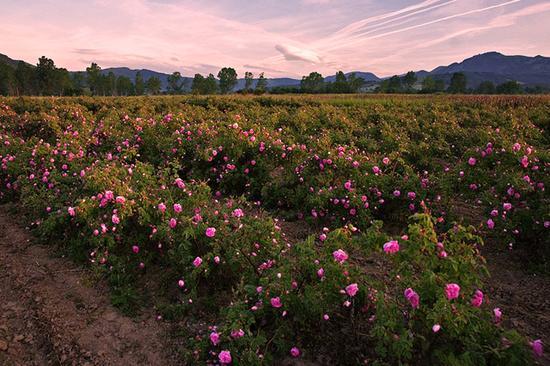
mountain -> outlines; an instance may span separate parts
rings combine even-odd
[[[3,63],[15,68],[20,61],[21,63],[21,60],[15,60],[3,54],[0,54],[0,63]]]
[[[447,66],[440,66],[432,70],[428,75],[448,81],[454,72],[462,72],[466,75],[469,87],[475,88],[483,81],[487,80],[497,84],[507,81],[514,80],[525,85],[533,86],[536,85],[550,85],[550,57],[537,56],[533,57],[523,56],[509,56],[496,52],[487,52],[466,59],[459,63],[455,62]]]
[[[458,72],[464,72],[467,78],[468,88],[474,88],[484,81],[491,81],[496,85],[507,81],[514,80],[526,86],[550,86],[550,57],[537,56],[533,57],[525,56],[509,56],[496,52],[488,52],[465,59],[461,62],[456,62],[446,66],[440,66],[430,71],[421,70],[416,72],[419,82],[427,76],[444,80],[448,86],[453,73]],[[166,90],[168,86],[167,81],[169,74],[146,69],[137,70],[124,67],[114,67],[101,70],[104,75],[112,72],[117,76],[127,76],[134,82],[136,73],[140,71],[145,81],[154,76],[160,79],[162,90]],[[294,87],[299,86],[301,79],[285,78],[285,77],[268,79],[268,88],[285,86]],[[383,79],[370,72],[355,71],[356,76],[361,77],[370,85],[374,85]],[[0,62],[15,67],[20,62],[0,53]],[[191,87],[192,76],[182,77],[187,90]],[[234,90],[244,89],[245,80],[240,78]],[[331,82],[335,80],[335,74],[325,77],[325,82]],[[351,72],[344,74],[349,77]],[[255,79],[253,85],[257,83]]]
[[[366,82],[377,82],[381,80],[379,77],[372,73],[368,72],[355,71],[353,72],[344,73],[346,77],[348,77],[352,74],[355,73],[355,76],[363,78]],[[331,75],[324,78],[325,82],[334,82],[336,77],[335,75]]]

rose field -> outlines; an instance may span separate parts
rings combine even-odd
[[[165,350],[178,365],[525,365],[549,363],[544,347],[550,342],[550,226],[550,97],[546,96],[289,96],[0,98],[0,209],[32,233],[33,245],[46,245],[48,256],[66,258],[88,273],[88,286],[106,294],[117,312],[133,320],[147,314],[170,329]]]

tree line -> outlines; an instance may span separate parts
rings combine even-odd
[[[399,76],[395,75],[382,81],[374,91],[381,93],[424,93],[422,94],[435,93],[468,94],[516,94],[529,93],[534,94],[548,92],[549,90],[540,86],[530,87],[524,87],[516,81],[512,80],[497,84],[487,80],[482,82],[475,88],[467,88],[467,77],[465,73],[461,72],[452,73],[448,87],[443,79],[428,75],[419,82],[416,72],[410,71],[403,76]]]
[[[180,72],[174,72],[166,78],[166,90],[163,90],[161,80],[154,75],[145,80],[140,70],[136,73],[134,79],[122,75],[116,76],[113,72],[105,73],[98,64],[93,63],[84,71],[71,73],[64,68],[57,68],[53,60],[42,55],[35,67],[20,60],[15,66],[0,61],[0,95],[51,95],[66,96],[77,95],[118,96],[172,94],[225,94],[233,92],[238,83],[237,72],[232,67],[224,67],[217,73],[217,78],[211,73],[205,77],[197,72],[192,79],[183,77]],[[411,71],[402,76],[395,75],[378,83],[368,82],[352,73],[346,76],[341,70],[337,72],[332,81],[327,81],[318,71],[302,77],[299,86],[275,86],[268,89],[268,79],[261,72],[255,80],[252,72],[247,71],[244,76],[244,86],[236,92],[246,94],[250,93],[261,94],[268,92],[272,94],[293,93],[336,93],[340,94],[366,92],[399,93],[512,94],[549,92],[542,87],[524,88],[517,81],[509,81],[496,85],[490,81],[484,81],[475,89],[467,89],[467,77],[463,72],[452,73],[448,86],[443,79],[427,75],[420,82],[415,72]]]

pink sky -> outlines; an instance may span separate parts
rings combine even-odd
[[[219,0],[215,1],[185,0],[70,0],[14,1],[0,0],[0,53],[33,63],[42,55],[52,58],[58,67],[65,67],[71,70],[82,70],[92,62],[96,62],[102,67],[125,66],[133,68],[146,68],[166,72],[179,71],[186,75],[215,72],[224,66],[232,66],[242,75],[247,69],[257,74],[263,70],[268,77],[298,77],[315,70],[327,75],[337,71],[368,71],[384,76],[445,65],[485,51],[498,51],[505,54],[550,55],[550,2],[542,0],[418,0],[414,1],[334,0]]]

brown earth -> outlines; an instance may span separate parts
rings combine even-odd
[[[16,224],[14,219],[7,214],[5,209],[0,208],[0,365],[169,365],[178,364],[174,356],[168,353],[173,347],[169,347],[168,331],[163,323],[156,320],[154,314],[145,314],[135,318],[126,317],[111,306],[106,287],[100,283],[90,280],[90,273],[65,258],[51,258],[51,248],[32,243],[30,234]]]

